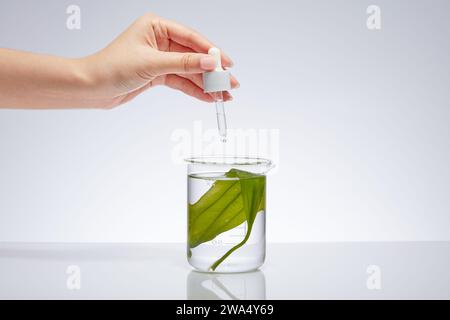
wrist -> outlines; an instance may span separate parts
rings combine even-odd
[[[98,87],[101,85],[100,77],[95,67],[95,64],[91,56],[83,57],[84,58],[71,59],[70,65],[72,66],[71,71],[76,86],[82,89],[82,91],[95,97],[98,91]]]
[[[73,67],[71,71],[76,82],[76,86],[80,88],[79,92],[83,93],[82,99],[86,101],[91,108],[109,109],[114,101],[115,93],[110,84],[112,77],[107,74],[108,68],[105,68],[97,54],[96,54],[72,60],[71,63]]]

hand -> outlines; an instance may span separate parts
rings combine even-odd
[[[215,46],[204,37],[194,31],[175,22],[164,19],[152,14],[146,14],[133,23],[130,27],[109,45],[99,52],[91,56],[81,59],[86,71],[94,80],[94,95],[105,101],[105,107],[113,107],[125,103],[149,88],[159,85],[164,85],[183,92],[198,99],[208,102],[214,101],[210,95],[203,92],[202,77],[201,73],[213,70],[215,66],[214,59],[206,54],[209,48]],[[222,63],[224,67],[232,67],[232,60],[222,53]],[[232,88],[236,88],[238,84],[237,80],[232,76],[231,81]],[[233,99],[229,93],[225,91],[224,96],[225,100]]]
[[[174,22],[166,20],[151,14],[147,14],[136,21],[123,33],[103,50],[84,58],[72,59],[0,48],[0,108],[24,108],[28,109],[53,108],[111,108],[127,102],[149,88],[158,85],[165,85],[207,102],[213,102],[212,97],[202,91],[202,72],[214,70],[215,64],[213,58],[205,53],[214,45],[196,32]],[[231,67],[232,61],[222,53],[222,63],[224,67]],[[234,77],[231,77],[231,87],[235,88],[239,85]],[[224,96],[225,100],[231,100],[231,95],[225,91]]]

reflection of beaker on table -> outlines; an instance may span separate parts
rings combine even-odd
[[[230,274],[216,273],[204,273],[195,271],[191,271],[188,275],[187,280],[187,299],[194,300],[262,300],[266,299],[265,279],[264,273],[259,270],[251,272]]]

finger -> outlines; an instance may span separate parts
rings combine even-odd
[[[170,20],[162,19],[162,23],[166,26],[167,32],[169,39],[185,47],[191,48],[194,51],[200,53],[207,53],[210,48],[215,47],[210,41],[200,34],[194,30]],[[227,67],[231,67],[233,64],[232,60],[222,51],[221,52],[222,64]]]
[[[169,40],[169,46],[167,51],[174,52],[183,52],[181,53],[188,52],[195,52],[193,49],[182,45],[172,40]],[[223,67],[227,68],[232,66],[231,60],[226,60],[221,56],[222,63]]]
[[[203,80],[201,75],[199,74],[179,74],[178,76],[189,80],[199,87],[199,88],[203,89]],[[223,97],[224,101],[229,101],[233,99],[231,95],[228,91],[224,91],[223,93]],[[214,95],[210,93],[205,93],[208,94],[214,101]]]
[[[190,74],[184,73],[186,74],[176,74],[179,76],[189,80],[202,89],[204,88],[203,86],[203,82],[202,75],[200,74]]]
[[[221,99],[226,102],[226,101],[230,101],[233,100],[233,96],[227,91],[222,91],[222,95]],[[215,101],[216,101],[216,97],[217,97],[216,93],[212,92],[210,93],[209,93],[213,99]]]
[[[157,75],[169,74],[174,73],[201,73],[207,71],[212,71],[215,67],[215,63],[214,58],[206,54],[193,53],[167,52],[159,52],[156,58],[157,60],[154,65]]]
[[[190,52],[195,53],[195,51],[191,48],[184,46],[174,41],[170,40],[169,41],[168,51],[173,52],[179,52],[183,53]]]
[[[230,80],[231,84],[231,88],[234,89],[236,89],[240,87],[240,83],[237,80],[233,75],[231,75]]]
[[[168,49],[167,51],[171,52],[190,53],[195,53],[195,52],[192,48],[186,47],[174,41],[170,40],[169,39],[169,44]],[[237,83],[236,79],[234,79],[235,84]],[[224,67],[228,67],[229,66],[224,65]],[[223,60],[222,63],[223,65]]]
[[[166,76],[165,85],[169,87],[183,92],[188,95],[196,98],[202,101],[209,102],[214,102],[213,98],[208,94],[204,93],[202,89],[188,79],[175,75],[171,74]]]
[[[207,93],[210,94],[214,101],[228,101],[233,100],[233,98],[231,94],[227,91],[221,91],[219,95],[218,92],[211,92]]]
[[[203,89],[203,80],[201,75],[199,74],[179,74],[178,76],[189,80],[199,87],[199,88]],[[233,100],[233,98],[231,94],[228,91],[224,91],[223,93],[223,97],[224,101],[229,101]],[[214,101],[214,97],[211,94],[207,94],[211,96]]]
[[[231,101],[233,100],[233,96],[227,91],[224,91],[223,93],[223,97],[224,101]]]
[[[196,84],[198,86],[202,88],[204,88],[203,85],[203,78],[201,74],[177,74],[180,76],[190,80]],[[238,88],[240,85],[239,83],[234,76],[231,75],[230,80],[232,89]]]

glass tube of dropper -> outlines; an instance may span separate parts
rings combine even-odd
[[[216,115],[217,119],[218,131],[221,138],[222,142],[226,142],[227,136],[227,127],[225,111],[224,106],[223,94],[222,90],[217,92],[213,92],[212,95],[215,101]]]

